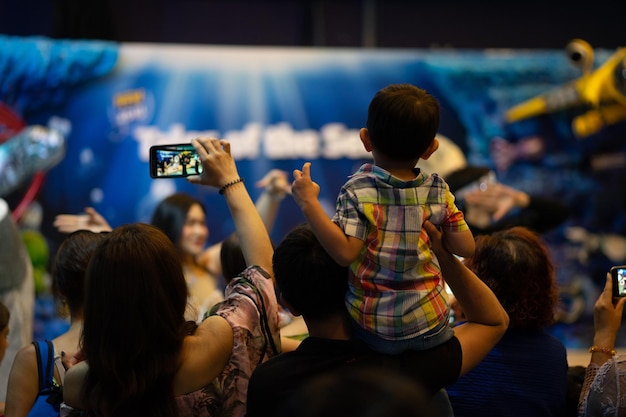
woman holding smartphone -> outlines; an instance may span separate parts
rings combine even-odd
[[[207,311],[223,299],[223,285],[220,281],[222,270],[220,255],[222,241],[208,246],[209,229],[206,223],[207,212],[202,202],[187,194],[177,193],[162,200],[157,206],[150,223],[160,228],[175,245],[181,256],[185,278],[188,283],[190,307],[187,313],[187,319],[201,321]],[[268,231],[273,227],[281,201],[290,190],[287,173],[273,168],[256,185],[265,189],[254,204]],[[91,207],[85,209],[85,215],[58,215],[53,224],[60,232],[67,233],[80,229],[96,231],[108,231],[112,229],[104,217]]]

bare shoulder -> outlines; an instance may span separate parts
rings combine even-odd
[[[34,345],[30,343],[19,350],[16,355],[13,362],[13,367],[17,369],[32,369],[36,371],[37,367],[36,352]]]

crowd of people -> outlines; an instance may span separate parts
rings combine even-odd
[[[626,391],[626,359],[615,356],[615,342],[626,300],[613,298],[610,274],[594,309],[596,331],[583,385],[572,393],[565,345],[545,331],[555,318],[558,296],[553,260],[539,233],[531,224],[507,224],[475,231],[455,199],[456,188],[441,176],[415,166],[438,150],[439,103],[427,91],[412,85],[398,84],[381,89],[369,104],[367,125],[359,134],[374,162],[363,165],[340,189],[335,215],[328,217],[317,200],[320,187],[312,180],[310,163],[294,170],[291,184],[285,172],[272,170],[258,183],[265,189],[255,204],[238,172],[228,141],[209,137],[191,140],[202,164],[202,174],[186,178],[194,185],[219,189],[236,228],[226,240],[208,246],[207,211],[202,202],[187,194],[170,195],[157,205],[150,223],[133,223],[113,227],[92,207],[83,216],[59,215],[54,226],[68,234],[56,252],[51,273],[55,300],[69,314],[70,329],[52,340],[23,344],[11,362],[4,416],[116,417],[121,416],[289,416],[302,417],[345,416],[456,417],[485,415],[566,417],[575,413],[580,417],[621,415]],[[464,192],[463,201],[480,207],[488,222],[502,219],[508,207],[529,205],[527,197],[503,186],[483,199]],[[269,236],[281,200],[290,193],[306,218],[275,245]],[[300,342],[284,336],[280,329],[292,319],[301,316],[308,335]],[[7,346],[11,311],[0,304],[0,362]],[[506,196],[506,204],[494,204],[495,196]]]

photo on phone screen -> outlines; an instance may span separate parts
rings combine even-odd
[[[626,265],[621,266],[615,266],[611,268],[611,273],[613,284],[613,297],[626,297]]]
[[[150,170],[150,174],[152,178],[162,178],[185,177],[192,175],[198,175],[202,173],[202,165],[196,151],[192,145],[188,143],[186,144],[173,144],[152,146],[150,149],[150,156],[149,160]]]

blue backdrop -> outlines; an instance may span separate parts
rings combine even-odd
[[[443,105],[440,132],[456,143],[470,163],[494,166],[491,150],[492,138],[501,137],[514,145],[527,136],[540,136],[546,149],[538,159],[517,162],[498,174],[501,181],[535,194],[556,197],[570,205],[573,215],[568,225],[626,236],[624,166],[595,170],[591,161],[599,154],[625,155],[626,124],[619,122],[586,138],[575,137],[570,124],[578,109],[559,111],[508,124],[504,113],[514,105],[582,76],[561,50],[393,50],[229,47],[64,41],[41,38],[0,37],[0,100],[13,107],[30,124],[46,124],[53,115],[71,122],[65,159],[48,172],[39,199],[45,211],[43,228],[53,241],[56,237],[48,226],[57,213],[80,213],[85,206],[94,206],[113,226],[133,221],[148,221],[158,200],[178,190],[191,193],[206,203],[212,243],[233,231],[224,202],[215,190],[192,185],[181,179],[151,179],[148,166],[148,148],[156,144],[186,142],[202,134],[229,139],[240,171],[254,197],[260,193],[253,183],[274,167],[290,172],[311,160],[313,177],[321,186],[321,199],[330,214],[341,183],[370,156],[362,150],[357,130],[364,126],[368,103],[378,89],[392,83],[412,83],[431,91]],[[290,198],[285,199],[272,237],[277,243],[290,228],[304,219]],[[604,62],[614,51],[595,50],[596,64]]]

